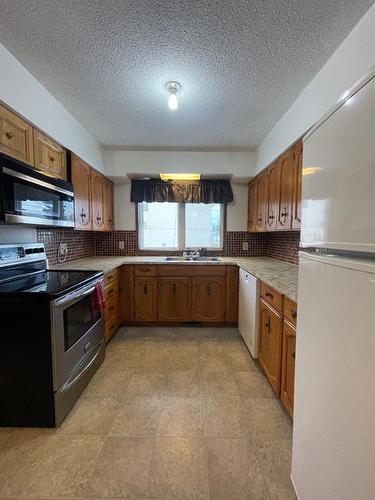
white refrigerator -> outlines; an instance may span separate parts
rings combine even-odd
[[[299,279],[292,471],[292,478],[299,500],[373,500],[375,496],[375,79],[369,75],[354,87],[337,107],[314,127],[304,139],[303,162],[301,247]]]

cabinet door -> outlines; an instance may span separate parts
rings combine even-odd
[[[296,338],[296,331],[288,322],[284,321],[283,328],[282,364],[281,387],[281,392],[280,397],[290,416],[293,416],[294,400],[294,391],[295,369],[295,360]]]
[[[159,299],[158,308],[159,321],[168,321],[172,322],[187,321],[191,320],[191,287],[190,278],[184,277],[163,277],[158,279],[158,295]]]
[[[105,180],[103,176],[99,173],[92,169],[91,174],[91,185],[92,207],[92,226],[94,230],[105,230],[104,219],[104,186]]]
[[[279,396],[280,392],[281,360],[282,338],[282,316],[277,312],[262,299],[260,299],[260,319],[259,342],[259,347],[258,358],[268,380],[275,393]]]
[[[277,229],[291,229],[292,225],[292,203],[295,166],[294,163],[295,159],[294,154],[294,148],[291,148],[279,157],[278,161],[280,174],[280,191],[277,222]]]
[[[280,172],[279,163],[276,161],[269,167],[268,172],[267,190],[266,211],[266,231],[272,231],[276,230],[278,217],[278,213],[280,192]]]
[[[0,152],[8,155],[33,166],[34,159],[33,150],[33,139],[32,126],[10,111],[6,108],[0,105]]]
[[[143,278],[145,277],[135,277],[134,299],[135,305],[134,317],[135,321],[149,322],[156,321],[157,317],[157,278],[153,277]]]
[[[239,284],[239,270],[238,266],[227,266],[226,281],[226,322],[238,323],[238,306]]]
[[[248,196],[248,232],[256,232],[257,207],[257,181],[255,180],[249,183]]]
[[[120,307],[120,310],[122,314],[121,321],[128,322],[134,321],[134,306],[135,308],[134,299],[134,265],[123,265],[122,268],[122,292],[121,299],[122,303]]]
[[[58,144],[53,141],[40,132],[34,129],[34,164],[36,169],[49,176],[66,180],[67,178],[66,150]]]
[[[257,200],[257,209],[256,232],[264,232],[266,227],[265,223],[266,215],[266,198],[267,176],[267,172],[263,172],[257,179],[257,192],[256,196]]]
[[[75,228],[81,230],[92,230],[91,203],[91,170],[90,166],[77,156],[72,153],[72,161],[71,165],[72,169],[72,180],[75,197]]]
[[[104,178],[104,222],[105,230],[110,231],[114,229],[113,210],[113,184],[111,180]]]
[[[293,192],[293,205],[292,228],[295,229],[300,229],[301,225],[301,209],[302,187],[302,160],[303,156],[302,141],[296,144],[294,149],[295,157],[294,165],[295,165],[294,177]]]
[[[210,322],[221,322],[225,321],[225,277],[203,277],[201,278],[192,278],[192,299],[193,303],[192,310],[192,319],[195,321]]]

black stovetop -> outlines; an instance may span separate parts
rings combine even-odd
[[[46,271],[38,272],[33,275],[27,275],[0,284],[0,294],[10,294],[14,293],[31,294],[44,294],[53,297],[57,297],[83,285],[95,277],[99,277],[101,274],[100,272],[86,271],[59,271]]]

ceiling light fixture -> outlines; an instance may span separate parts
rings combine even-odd
[[[160,173],[159,176],[163,181],[176,180],[182,181],[186,181],[190,180],[191,181],[196,180],[200,180],[201,176],[201,174],[178,174],[164,173]]]
[[[181,90],[181,84],[175,81],[170,81],[166,83],[166,88],[169,93],[168,104],[169,109],[172,110],[176,110],[178,107],[177,92]]]

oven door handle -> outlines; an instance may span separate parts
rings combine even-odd
[[[97,351],[94,356],[81,372],[79,372],[76,376],[72,375],[73,377],[72,379],[68,379],[62,387],[60,391],[62,393],[69,390],[72,386],[84,377],[87,372],[94,363],[101,351],[104,342],[100,342],[100,343],[96,348]]]
[[[54,303],[56,307],[61,308],[66,308],[82,299],[90,294],[95,291],[95,286],[92,286],[88,289],[80,289],[73,292],[67,296],[61,299],[57,299]],[[102,281],[99,282],[102,283]]]

